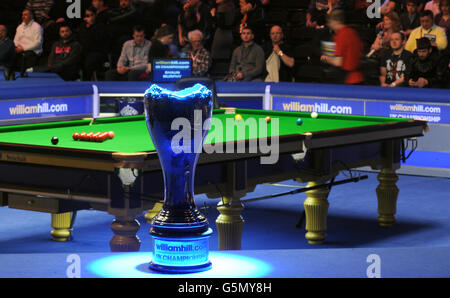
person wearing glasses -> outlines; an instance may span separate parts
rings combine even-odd
[[[203,43],[203,33],[199,30],[193,30],[188,33],[188,37],[189,45],[186,52],[185,57],[192,59],[192,76],[205,76],[210,68],[212,63],[212,59],[210,53],[204,48]]]

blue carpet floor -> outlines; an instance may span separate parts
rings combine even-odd
[[[303,208],[304,194],[285,196],[246,204],[242,215],[245,221],[242,244],[242,250],[316,249],[341,248],[381,248],[404,247],[450,247],[450,179],[400,175],[398,185],[400,192],[397,205],[397,223],[393,227],[385,228],[377,226],[377,201],[375,191],[378,182],[374,173],[363,173],[369,175],[369,179],[359,182],[334,187],[329,197],[330,206],[328,217],[328,227],[326,244],[320,245],[308,245],[304,237],[305,228],[295,228]],[[0,253],[92,253],[109,251],[109,241],[112,236],[110,225],[113,217],[105,212],[89,210],[78,212],[71,241],[59,243],[51,240],[50,214],[18,210],[2,207],[0,211]],[[195,197],[197,205],[211,207],[202,210],[207,216],[214,233],[209,241],[211,250],[218,250],[217,231],[214,223],[219,212],[214,208],[218,201],[200,195]],[[294,181],[284,181],[283,186],[261,185],[256,188],[255,192],[248,194],[244,199],[275,193],[284,192],[301,185]],[[138,234],[141,240],[141,252],[152,252],[152,242],[148,233],[149,227],[142,216],[137,217],[141,227]]]

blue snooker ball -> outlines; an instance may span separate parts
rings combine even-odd
[[[296,121],[297,125],[302,125],[303,121],[301,118],[298,118]]]

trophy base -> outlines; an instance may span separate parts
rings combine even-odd
[[[163,236],[150,233],[154,241],[154,249],[153,258],[149,266],[153,270],[166,273],[192,273],[206,271],[212,268],[212,264],[209,260],[209,239],[212,233],[212,229],[208,228],[207,232],[195,235],[192,234],[184,236]]]
[[[156,264],[152,262],[150,262],[149,268],[152,270],[164,273],[173,274],[183,274],[196,273],[210,270],[212,267],[211,261],[205,264],[196,266],[167,266]]]
[[[183,236],[195,234],[201,234],[209,230],[209,225],[207,219],[196,208],[192,209],[185,208],[180,210],[176,209],[170,209],[163,206],[162,210],[153,218],[151,225],[150,234],[160,236],[164,236],[168,237],[175,236]]]

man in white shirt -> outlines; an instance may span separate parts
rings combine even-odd
[[[34,66],[38,63],[39,56],[42,54],[43,36],[43,29],[38,23],[33,20],[33,14],[29,9],[25,9],[22,13],[22,23],[17,27],[16,34],[14,38],[14,42],[16,49],[16,66],[19,70],[22,78],[24,75],[26,70]]]

